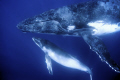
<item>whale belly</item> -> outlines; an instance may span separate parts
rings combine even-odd
[[[44,47],[44,49],[43,47],[44,51],[46,51],[50,57],[52,59],[58,63],[64,66],[77,69],[84,71],[87,71],[87,69],[85,65],[81,63],[76,59],[73,57],[69,55],[60,55],[60,54],[64,54],[64,52],[60,51],[60,52],[59,54],[59,51],[55,51],[50,49],[48,49]]]

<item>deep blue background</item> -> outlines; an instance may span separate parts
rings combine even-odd
[[[35,45],[31,38],[34,37],[38,37],[42,38],[47,39],[54,43],[66,51],[73,55],[78,59],[84,63],[86,65],[92,69],[93,75],[93,80],[120,80],[120,74],[119,74],[115,72],[106,64],[100,60],[96,53],[90,50],[88,45],[85,43],[81,37],[67,37],[63,36],[47,35],[32,33],[22,33],[16,26],[18,23],[27,18],[32,17],[50,9],[52,9],[60,7],[67,5],[83,2],[85,2],[85,0],[0,0],[0,78],[3,80],[89,80],[89,76],[90,75],[85,72],[80,71],[73,69],[67,68],[53,61],[52,60],[53,72],[53,76],[49,75],[45,62],[45,56],[38,46]],[[118,32],[107,35],[99,37],[103,40],[107,47],[113,59],[120,65],[120,32]]]

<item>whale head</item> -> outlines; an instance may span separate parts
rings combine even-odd
[[[61,25],[60,21],[59,23],[60,19],[54,12],[56,10],[51,10],[47,12],[45,12],[43,13],[34,17],[29,18],[24,20],[17,25],[17,28],[24,32],[28,32],[43,33],[55,33],[64,32],[64,31],[61,26]]]
[[[46,47],[46,45],[48,42],[49,41],[39,38],[37,38],[33,37],[32,39],[36,44],[37,45],[42,49],[45,45]]]
[[[50,45],[53,44],[47,40],[39,38],[37,38],[33,37],[32,40],[36,43],[34,44],[38,45],[42,50],[43,48],[54,47]]]
[[[35,43],[37,45],[41,48],[43,48],[44,44],[43,45],[43,40],[42,39],[33,37],[32,39]]]

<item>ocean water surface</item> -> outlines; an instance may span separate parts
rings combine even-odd
[[[16,27],[18,23],[27,18],[34,17],[32,16],[38,15],[43,12],[46,11],[64,6],[83,2],[90,1],[91,0],[0,0],[0,80],[90,80],[89,76],[90,75],[85,72],[65,67],[59,64],[54,61],[52,61],[53,75],[49,75],[45,61],[45,56],[38,46],[37,47],[33,41],[32,42],[32,37],[38,37],[43,38],[49,40],[72,55],[74,56],[81,61],[91,69],[93,73],[93,80],[120,80],[120,74],[114,71],[104,62],[102,62],[96,53],[90,50],[89,47],[81,37],[62,36],[60,35],[51,35],[32,33],[23,33]],[[100,37],[107,47],[109,51],[112,58],[120,65],[120,32],[115,32],[117,33],[113,33],[106,35]]]

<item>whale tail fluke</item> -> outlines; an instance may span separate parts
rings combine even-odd
[[[92,70],[93,69],[87,68],[89,69],[85,72],[88,73],[90,76],[90,80],[92,80],[92,75],[93,77]]]
[[[90,76],[90,80],[92,80],[92,74],[93,76],[92,71],[92,69],[88,69],[90,70],[86,73],[89,73]]]
[[[92,74],[90,74],[90,80],[92,80]]]

